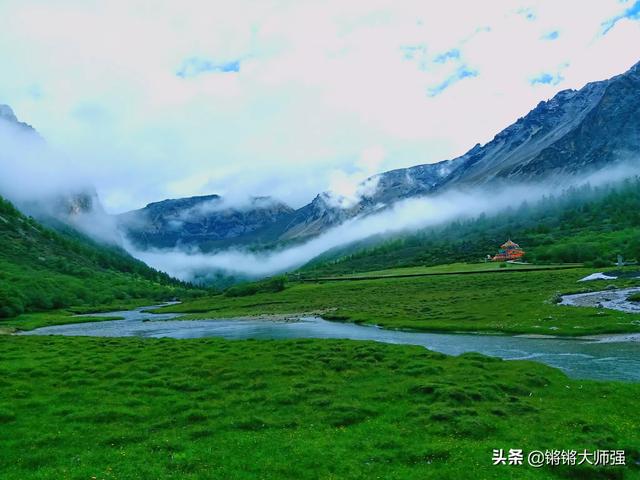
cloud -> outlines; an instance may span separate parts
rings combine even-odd
[[[133,254],[148,264],[184,280],[210,275],[216,272],[223,272],[229,275],[251,278],[263,277],[296,268],[332,248],[358,241],[377,234],[392,234],[440,224],[455,218],[472,216],[499,206],[510,204],[509,199],[513,198],[514,190],[491,196],[483,194],[464,194],[457,192],[429,198],[410,199],[400,202],[390,209],[378,214],[348,221],[301,245],[274,252],[264,253],[253,253],[235,249],[211,254],[203,254],[195,250],[161,250],[139,251],[131,250]],[[518,191],[518,198],[527,198],[521,196],[522,191]]]
[[[477,77],[479,73],[475,70],[471,69],[465,65],[463,65],[456,70],[453,74],[448,77],[441,83],[433,87],[428,89],[429,95],[434,96],[438,95],[456,83],[466,78],[470,78]]]
[[[386,154],[384,149],[379,146],[371,146],[362,151],[359,158],[352,167],[351,173],[348,173],[343,170],[336,170],[331,173],[329,188],[324,197],[328,204],[334,207],[348,209],[358,204],[363,198],[372,197],[376,192],[379,181],[379,176],[377,175],[382,169]]]
[[[424,57],[426,53],[426,49],[425,45],[401,45],[400,49],[403,53],[405,60],[413,60]]]
[[[272,207],[278,203],[275,199],[268,197],[251,197],[246,195],[241,197],[224,197],[212,198],[211,200],[200,203],[191,208],[179,212],[176,216],[176,221],[189,221],[195,219],[200,219],[214,213],[223,212],[227,214],[246,211],[252,209],[264,209]]]
[[[537,17],[535,12],[533,8],[527,7],[523,8],[518,9],[518,14],[522,15],[527,21],[535,21]]]
[[[525,0],[439,4],[436,10],[428,2],[401,0],[303,2],[195,0],[191,2],[155,2],[153,7],[117,0],[107,2],[6,0],[0,2],[0,17],[12,19],[0,31],[0,60],[4,74],[0,78],[0,102],[12,105],[19,118],[35,126],[65,161],[41,163],[36,175],[82,178],[95,185],[110,214],[132,209],[162,198],[216,193],[226,195],[239,191],[279,197],[293,206],[300,206],[331,186],[336,170],[352,175],[354,159],[373,144],[385,150],[384,168],[398,168],[455,157],[478,143],[489,141],[497,132],[561,89],[559,84],[529,82],[542,73],[554,74],[563,63],[561,88],[579,88],[587,82],[619,74],[638,61],[638,52],[628,46],[640,44],[640,24],[628,17],[616,21],[602,36],[603,23],[632,6],[612,0],[594,2]],[[540,39],[551,30],[562,34],[552,42]],[[527,8],[536,18],[527,20]]]
[[[532,78],[531,78],[530,82],[532,85],[539,84],[547,84],[556,85],[562,81],[563,77],[558,74],[551,74],[546,72]]]
[[[604,35],[608,33],[619,21],[625,19],[636,20],[640,20],[640,0],[636,0],[631,7],[625,9],[622,13],[615,16],[602,23],[602,34]]]
[[[444,63],[449,60],[455,59],[456,60],[460,59],[460,50],[458,49],[452,49],[448,51],[438,55],[434,58],[434,62],[439,63]]]
[[[550,85],[554,86],[559,84],[565,80],[563,73],[566,69],[570,67],[569,63],[565,62],[554,69],[557,70],[553,73],[547,72],[542,72],[534,76],[530,77],[529,81],[532,86]]]
[[[541,39],[546,40],[556,40],[558,39],[560,34],[559,33],[556,29],[545,34],[541,37]]]
[[[6,197],[15,202],[22,203],[34,200],[40,200],[54,196],[59,193],[67,193],[79,190],[87,184],[88,178],[78,171],[73,172],[73,161],[53,149],[35,132],[28,127],[19,123],[9,108],[0,105],[0,195]],[[47,171],[43,173],[43,166]]]

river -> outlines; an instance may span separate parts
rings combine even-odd
[[[509,360],[531,360],[559,368],[571,377],[578,378],[608,380],[640,381],[640,335],[612,335],[600,338],[535,338],[523,336],[431,333],[387,330],[378,327],[328,321],[318,317],[306,316],[293,321],[282,321],[258,319],[242,319],[198,320],[188,321],[176,320],[176,314],[152,314],[144,311],[151,306],[128,311],[110,312],[91,316],[120,316],[123,320],[91,322],[52,326],[21,333],[21,335],[52,335],[118,337],[128,336],[145,337],[168,337],[181,339],[209,337],[219,337],[229,339],[278,339],[303,338],[370,340],[398,344],[420,345],[432,350],[455,356],[467,352],[476,352]]]

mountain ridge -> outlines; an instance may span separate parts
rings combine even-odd
[[[277,222],[293,212],[292,208],[282,202],[266,197],[250,197],[245,204],[228,204],[224,198],[215,194],[174,199],[168,199],[151,203],[140,209],[124,213],[117,216],[118,223],[129,239],[139,248],[165,248],[180,245],[186,246],[197,244],[201,247],[214,248],[229,245],[231,239],[238,239]]]
[[[10,106],[5,104],[0,104],[0,121],[1,121],[20,131],[33,135],[41,140],[43,140],[41,136],[37,132],[34,127],[26,123],[19,120]]]
[[[605,80],[590,82],[578,90],[563,89],[549,99],[538,103],[533,109],[499,132],[484,145],[477,144],[461,156],[430,164],[424,164],[382,172],[365,179],[360,186],[361,193],[357,201],[343,202],[344,198],[326,191],[316,195],[312,201],[296,210],[280,201],[269,197],[251,197],[243,204],[238,205],[216,194],[161,200],[115,217],[120,230],[137,249],[188,247],[208,251],[234,246],[265,247],[300,242],[311,238],[350,219],[374,213],[404,199],[434,194],[452,190],[465,190],[531,182],[548,182],[560,185],[569,177],[586,174],[630,160],[635,161],[640,151],[640,61],[625,72]],[[79,208],[81,214],[85,203],[81,194],[59,202],[60,209],[72,213]],[[35,132],[31,126],[19,122],[10,107],[0,106],[0,118]],[[101,208],[96,196],[92,201],[88,208]]]
[[[560,184],[569,177],[580,174],[588,174],[630,159],[632,155],[640,155],[640,78],[640,61],[625,72],[606,80],[590,82],[578,90],[568,89],[562,90],[548,100],[539,102],[532,110],[496,134],[493,139],[483,145],[477,144],[461,156],[431,164],[425,164],[391,170],[371,176],[361,184],[376,183],[372,192],[361,195],[359,201],[346,207],[340,206],[340,198],[329,192],[321,192],[308,204],[277,219],[256,234],[262,241],[281,242],[301,241],[315,236],[330,228],[359,215],[368,215],[404,199],[438,193],[453,189],[459,190],[521,182],[542,181]],[[241,238],[241,244],[251,243],[251,238]]]

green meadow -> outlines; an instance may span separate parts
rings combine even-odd
[[[418,266],[384,269],[349,274],[345,274],[328,277],[306,277],[307,280],[338,279],[362,279],[384,277],[412,276],[431,275],[439,275],[480,272],[487,272],[491,271],[500,272],[516,270],[544,270],[570,268],[575,268],[583,266],[582,264],[560,264],[552,265],[502,262],[504,263],[489,262],[483,263],[465,263],[460,262],[456,263],[428,266]]]
[[[0,319],[13,318],[23,314],[69,309],[76,311],[99,311],[119,304],[130,305],[142,301],[148,304],[156,303],[178,296],[185,298],[205,293],[155,270],[135,259],[119,247],[101,244],[63,224],[57,225],[57,229],[48,228],[33,219],[22,214],[9,202],[0,197]]]
[[[450,357],[418,347],[332,340],[258,341],[35,337],[0,336],[0,471],[3,479],[244,479],[267,478],[325,479],[372,478],[408,479],[513,478],[638,478],[640,412],[637,408],[640,385],[570,380],[557,370],[533,362],[503,361],[475,354]],[[527,466],[492,465],[492,449],[549,449],[625,449],[628,460],[627,467],[560,466],[537,469]]]

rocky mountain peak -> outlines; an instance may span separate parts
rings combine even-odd
[[[5,104],[0,104],[0,117],[1,119],[16,123],[18,122],[18,120],[15,114],[10,106]]]
[[[636,74],[640,73],[640,61],[639,61],[633,65],[627,72],[629,74]]]
[[[9,130],[12,134],[17,131],[18,132],[25,133],[35,140],[44,144],[44,140],[32,126],[19,120],[10,106],[5,104],[0,104],[0,120],[4,125],[8,125],[10,126]]]
[[[120,228],[131,241],[141,248],[171,248],[180,245],[196,245],[201,248],[207,249],[239,243],[256,231],[270,228],[275,224],[286,219],[294,211],[289,206],[277,200],[267,196],[250,197],[242,201],[232,202],[220,195],[208,195],[166,200],[149,204],[143,208],[117,216]]]

